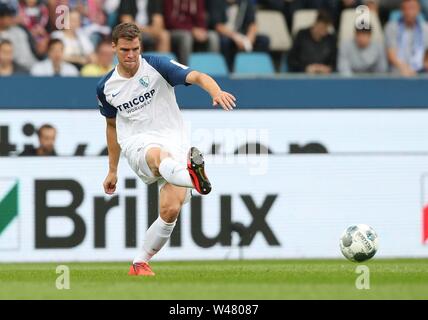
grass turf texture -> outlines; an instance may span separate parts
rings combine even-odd
[[[325,299],[428,299],[428,259],[409,259],[389,260],[375,259],[362,264],[370,267],[370,290],[357,290],[355,284],[358,275],[355,271],[358,265],[344,260],[268,260],[218,261],[166,262],[152,262],[155,277],[131,277],[127,275],[129,263],[61,263],[70,267],[70,290],[57,290],[55,285],[57,277],[56,270],[57,264],[36,264],[32,263],[18,264],[0,264],[0,299],[172,299]]]

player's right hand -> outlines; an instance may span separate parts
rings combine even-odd
[[[215,106],[220,105],[224,110],[229,111],[233,110],[234,107],[236,107],[236,99],[233,95],[229,93],[224,91],[220,91],[217,96],[213,97],[213,106]]]
[[[117,180],[117,174],[113,173],[109,173],[105,179],[103,183],[103,185],[105,193],[110,195],[114,194],[114,193],[116,189]]]

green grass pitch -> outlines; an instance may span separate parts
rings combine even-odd
[[[156,273],[156,277],[131,277],[127,275],[129,263],[98,263],[0,264],[0,299],[156,299],[160,300],[193,299],[250,299],[374,299],[428,299],[428,259],[407,259],[389,260],[377,259],[360,264],[356,264],[342,260],[261,260],[169,262],[153,262],[152,267]],[[59,265],[67,265],[70,269],[70,290],[58,290],[55,285],[58,275],[55,268]],[[355,285],[358,275],[355,268],[359,265],[367,265],[370,271],[370,290],[358,290]]]

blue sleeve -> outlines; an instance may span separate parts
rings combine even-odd
[[[162,76],[171,86],[184,85],[191,85],[188,83],[186,83],[186,78],[188,74],[192,71],[189,67],[181,64],[167,57],[161,56],[151,56],[149,55],[144,57],[149,64],[159,72]]]
[[[117,109],[107,102],[104,92],[104,87],[105,81],[101,80],[97,87],[97,93],[98,105],[100,109],[100,113],[107,118],[115,118],[117,113]]]

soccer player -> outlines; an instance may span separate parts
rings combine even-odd
[[[148,262],[167,242],[173,230],[182,205],[189,201],[192,188],[204,195],[211,191],[211,185],[204,171],[204,160],[200,151],[195,147],[189,148],[189,143],[174,92],[174,86],[196,84],[208,92],[212,98],[214,106],[220,105],[224,110],[231,111],[235,106],[235,96],[222,90],[210,76],[187,67],[165,57],[141,55],[140,30],[134,23],[122,23],[115,27],[112,36],[112,45],[118,59],[118,65],[100,80],[97,87],[97,94],[101,114],[106,117],[107,127],[106,131],[109,160],[109,172],[103,184],[106,194],[112,194],[116,191],[118,162],[121,151],[136,174],[147,184],[157,182],[160,192],[160,216],[147,230],[141,252],[136,256],[130,268],[129,275],[154,276]]]

